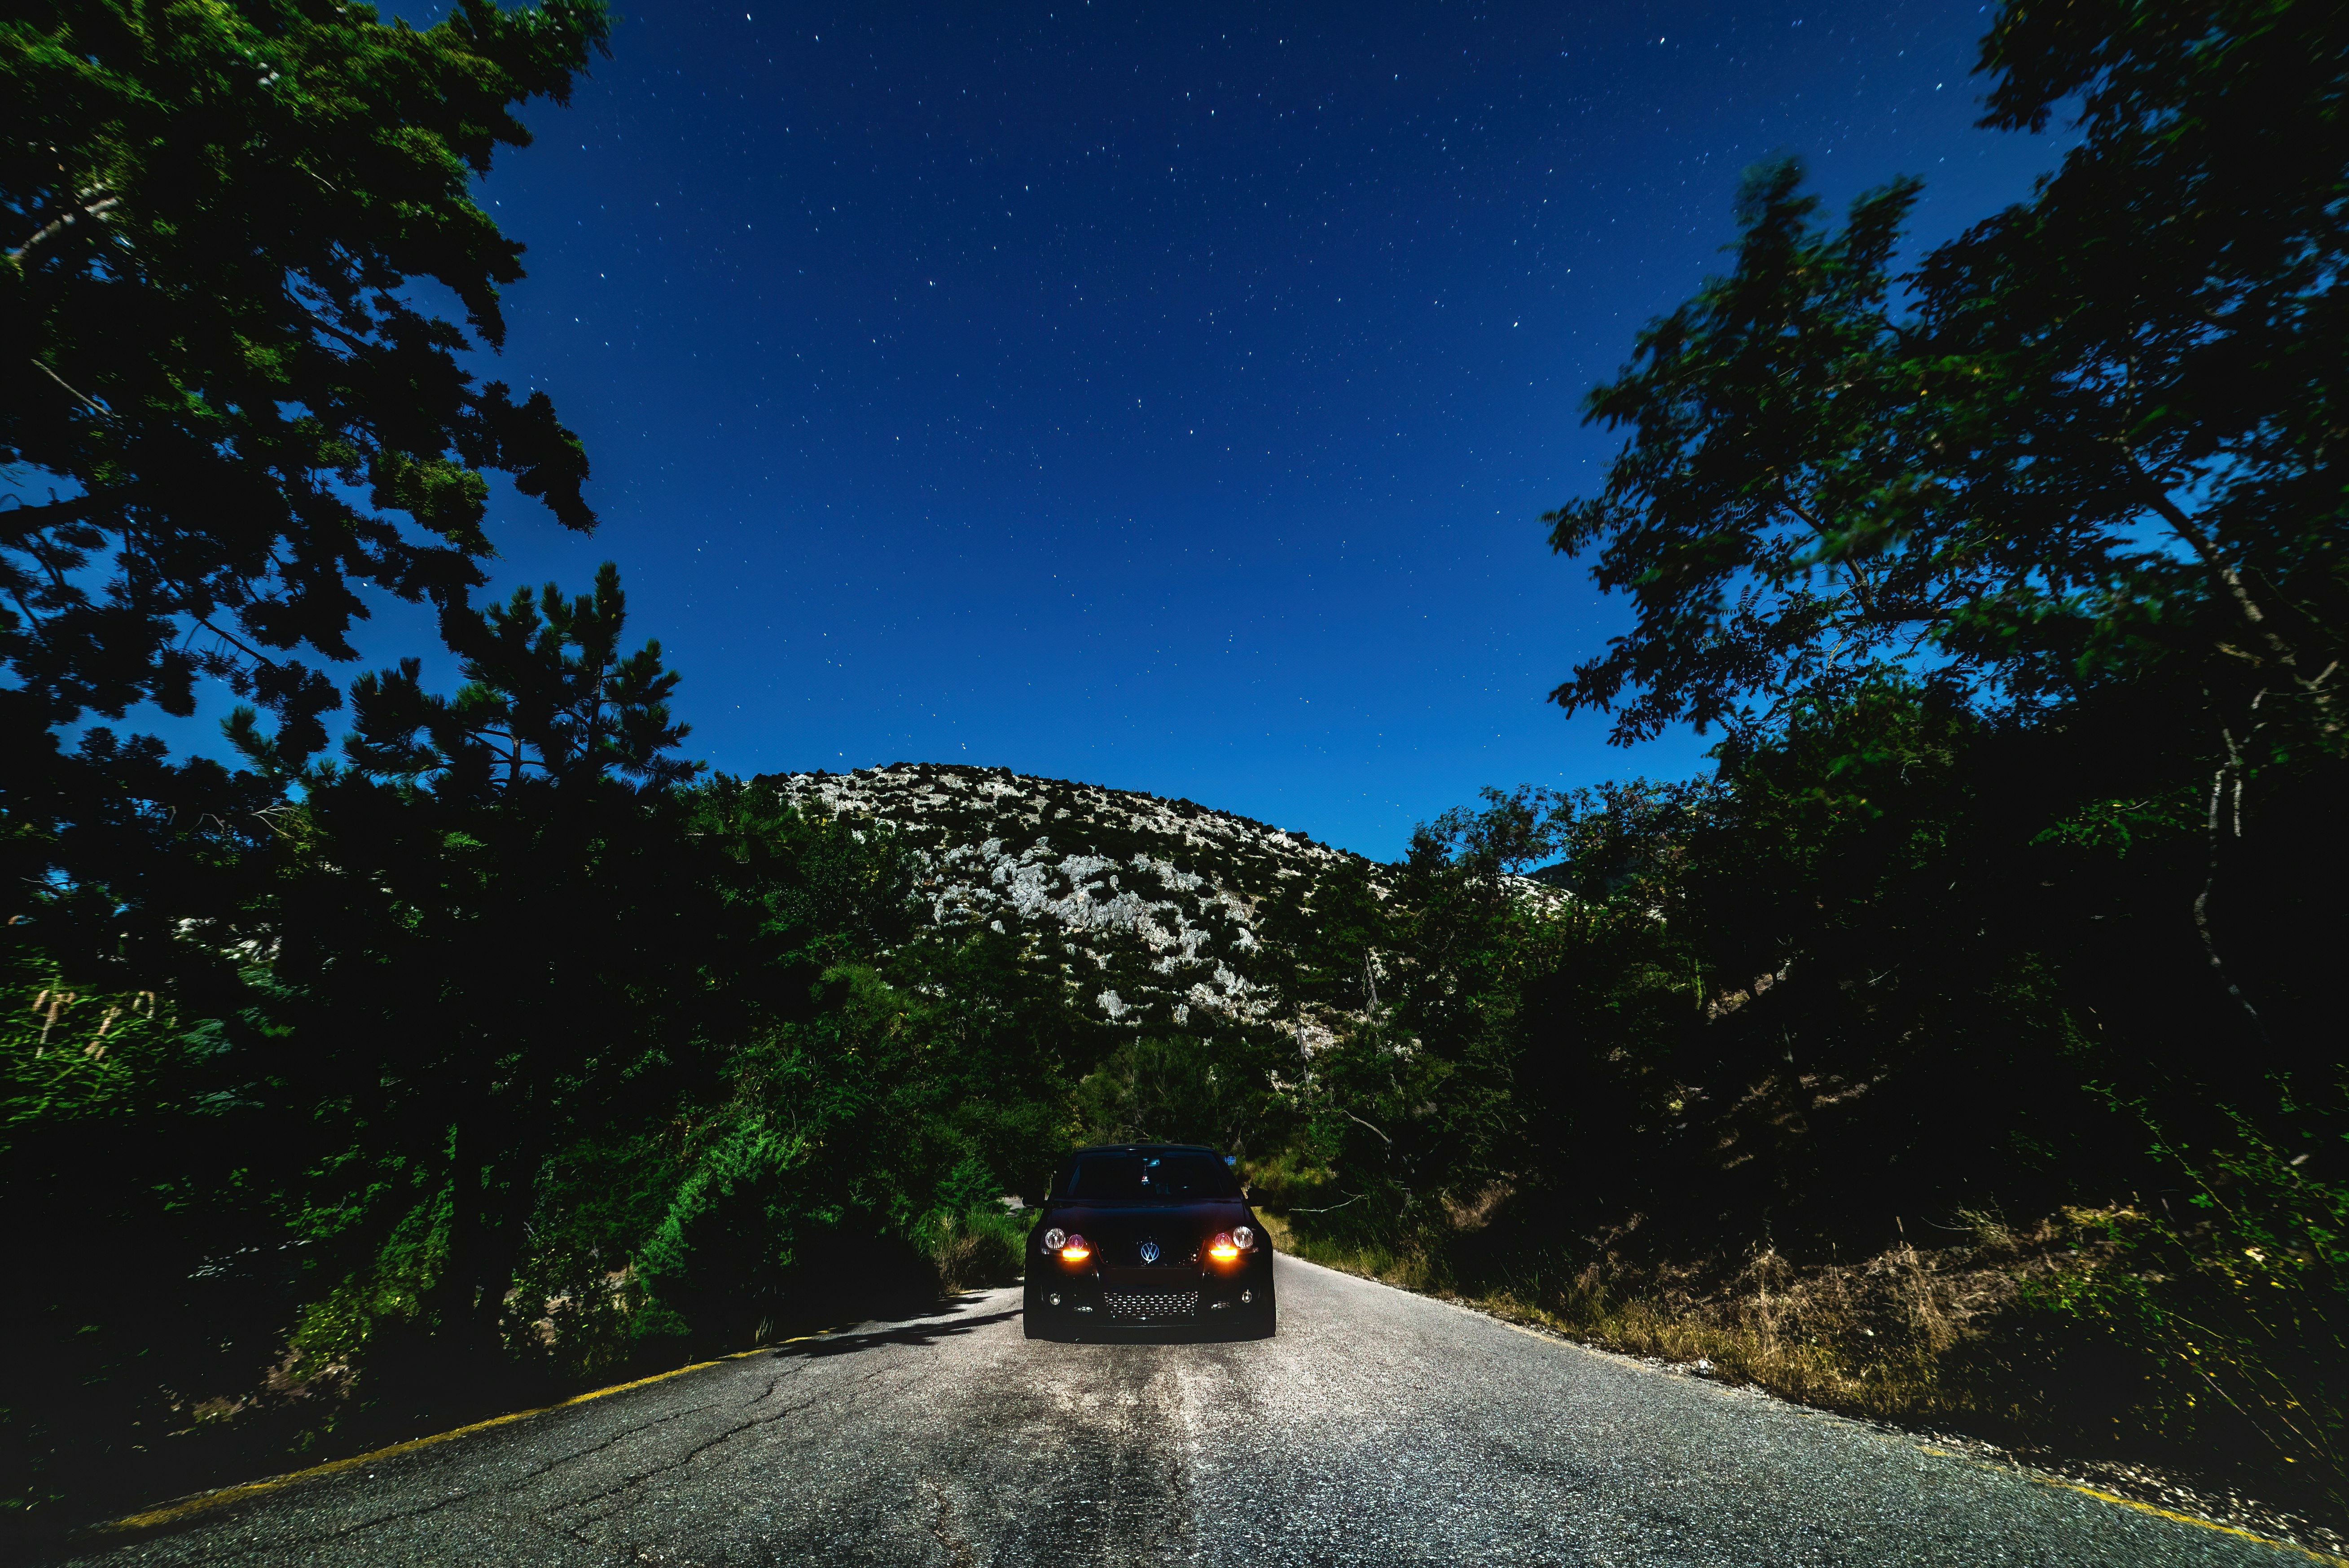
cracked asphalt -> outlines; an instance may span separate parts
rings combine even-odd
[[[1385,1563],[1988,1565],[2306,1563],[2309,1554],[2119,1506],[1841,1419],[1580,1350],[1443,1303],[1280,1258],[1281,1334],[1272,1341],[1056,1344],[1022,1338],[1017,1290],[984,1293],[908,1324],[868,1324],[274,1490],[70,1559],[109,1564],[932,1564]]]

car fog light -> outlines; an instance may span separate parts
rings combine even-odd
[[[1057,1307],[1062,1304],[1062,1295],[1058,1293],[1051,1293],[1048,1298],[1050,1305]]]
[[[1061,1248],[1067,1238],[1063,1231],[1056,1227],[1045,1231],[1041,1238],[1043,1248],[1049,1251],[1057,1251]]]
[[[1239,1299],[1242,1304],[1247,1304],[1252,1303],[1252,1290],[1244,1290],[1241,1293]]]
[[[1232,1240],[1238,1248],[1245,1251],[1254,1247],[1255,1234],[1251,1228],[1245,1226],[1235,1228],[1231,1234]]]

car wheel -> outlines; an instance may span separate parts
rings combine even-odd
[[[1234,1337],[1239,1339],[1267,1339],[1274,1337],[1276,1333],[1277,1309],[1275,1303],[1268,1302],[1260,1306],[1234,1315],[1238,1318]]]
[[[1023,1293],[1022,1326],[1024,1337],[1032,1340],[1055,1340],[1061,1337],[1037,1294],[1030,1292]]]

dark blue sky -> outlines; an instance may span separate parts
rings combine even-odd
[[[1624,359],[1638,323],[1682,300],[1721,259],[1738,170],[1776,151],[1801,152],[1834,202],[1905,171],[1929,179],[1918,234],[1932,240],[2024,193],[2055,144],[1979,131],[1971,59],[1988,12],[1970,5],[1200,5],[739,6],[667,4],[629,17],[569,109],[531,111],[541,139],[487,182],[497,218],[530,248],[499,376],[548,389],[591,452],[601,534],[571,539],[527,504],[502,507],[500,581],[586,582],[600,559],[621,563],[637,634],[657,636],[679,670],[694,752],[732,773],[960,761],[1193,797],[1382,858],[1398,854],[1412,824],[1495,784],[1692,771],[1706,742],[1681,735],[1628,753],[1603,747],[1603,720],[1567,721],[1542,697],[1620,622],[1573,565],[1548,555],[1537,514],[1593,484],[1613,441],[1578,425],[1579,399]],[[424,645],[421,620],[387,615],[369,639],[382,657]]]

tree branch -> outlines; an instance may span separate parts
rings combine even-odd
[[[38,230],[21,245],[6,252],[8,258],[22,266],[34,250],[63,232],[85,215],[103,222],[107,213],[121,203],[119,196],[108,195],[93,202],[90,198],[100,194],[106,188],[94,184],[78,193],[77,205]]]
[[[342,342],[355,353],[371,352],[376,346],[328,321],[316,311],[306,305],[289,290],[285,295],[286,300],[316,327]]]
[[[102,418],[112,419],[111,411],[67,383],[56,371],[36,358],[30,361],[64,389]]]
[[[2216,940],[2209,909],[2220,870],[2225,835],[2222,829],[2222,811],[2230,794],[2233,795],[2235,836],[2240,837],[2241,755],[2230,731],[2221,730],[2228,750],[2228,760],[2214,773],[2206,813],[2207,877],[2192,905],[2194,925],[2211,971],[2250,1020],[2257,1035],[2265,1040],[2264,1023],[2258,1012],[2228,971]]]
[[[276,661],[265,654],[252,648],[233,635],[219,628],[206,616],[191,615],[193,624],[219,638],[262,666],[273,669],[276,668]]]
[[[2296,653],[2276,632],[2235,569],[2225,561],[2203,529],[2169,498],[2130,453],[2124,456],[2137,483],[2140,496],[2194,552],[2213,582],[2234,603],[2261,640],[2300,685],[2316,694],[2324,705],[2330,706],[2329,693],[2316,691],[2314,684],[2298,676]]]

